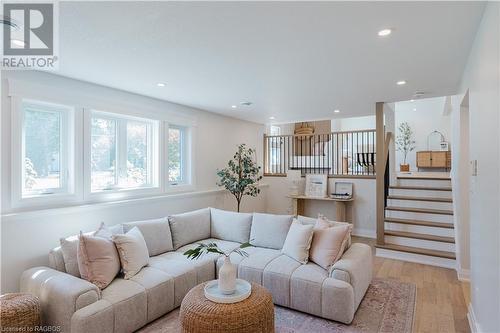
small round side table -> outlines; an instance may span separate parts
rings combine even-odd
[[[274,307],[271,293],[260,285],[252,283],[252,293],[248,298],[240,302],[229,304],[216,303],[209,300],[204,296],[204,287],[206,283],[202,283],[190,290],[184,298],[181,305],[179,318],[182,326],[182,332],[188,333],[274,333]]]
[[[40,303],[37,297],[27,293],[11,293],[0,296],[0,331],[16,330],[20,332],[34,332],[36,326],[40,326]]]

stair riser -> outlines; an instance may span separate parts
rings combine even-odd
[[[420,213],[401,211],[396,211],[386,210],[386,217],[398,218],[405,219],[416,220],[420,220],[434,222],[453,223],[453,216],[451,215],[432,214],[424,213]]]
[[[405,246],[427,249],[443,251],[451,252],[455,252],[455,244],[442,242],[433,241],[418,239],[396,236],[385,235],[385,239],[386,243],[388,243]]]
[[[399,207],[422,208],[432,209],[447,210],[453,210],[453,204],[448,202],[433,202],[429,201],[411,200],[388,199],[388,206]]]
[[[443,187],[451,187],[451,181],[449,180],[445,180],[423,179],[398,179],[398,185],[401,186],[412,186]]]
[[[388,230],[401,231],[417,233],[431,235],[451,237],[455,237],[454,229],[440,228],[423,226],[413,225],[385,222],[385,229]]]
[[[376,256],[387,258],[412,262],[441,267],[456,269],[456,262],[454,259],[450,259],[424,255],[410,253],[392,250],[384,249],[376,248]]]
[[[418,197],[435,198],[446,198],[451,199],[452,197],[452,192],[450,191],[441,191],[421,190],[417,190],[397,189],[389,189],[389,195],[408,196]]]

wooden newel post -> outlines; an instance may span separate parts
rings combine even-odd
[[[376,235],[377,239],[376,240],[378,245],[383,245],[385,242],[384,236],[385,204],[385,186],[384,182],[385,170],[385,165],[384,156],[386,156],[384,149],[385,132],[384,127],[384,102],[377,102],[376,105]]]

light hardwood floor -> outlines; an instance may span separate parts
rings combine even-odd
[[[434,333],[461,332],[470,332],[467,316],[467,305],[469,301],[469,284],[458,280],[457,275],[455,270],[383,258],[378,257],[374,257],[374,277],[394,279],[399,281],[414,283],[417,287],[417,293],[416,308],[414,332]],[[357,237],[353,237],[353,242],[362,242],[371,245],[374,250],[375,240],[366,238]]]

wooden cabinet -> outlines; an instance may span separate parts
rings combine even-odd
[[[420,151],[416,153],[417,155],[417,168],[442,168],[451,169],[451,151]]]

